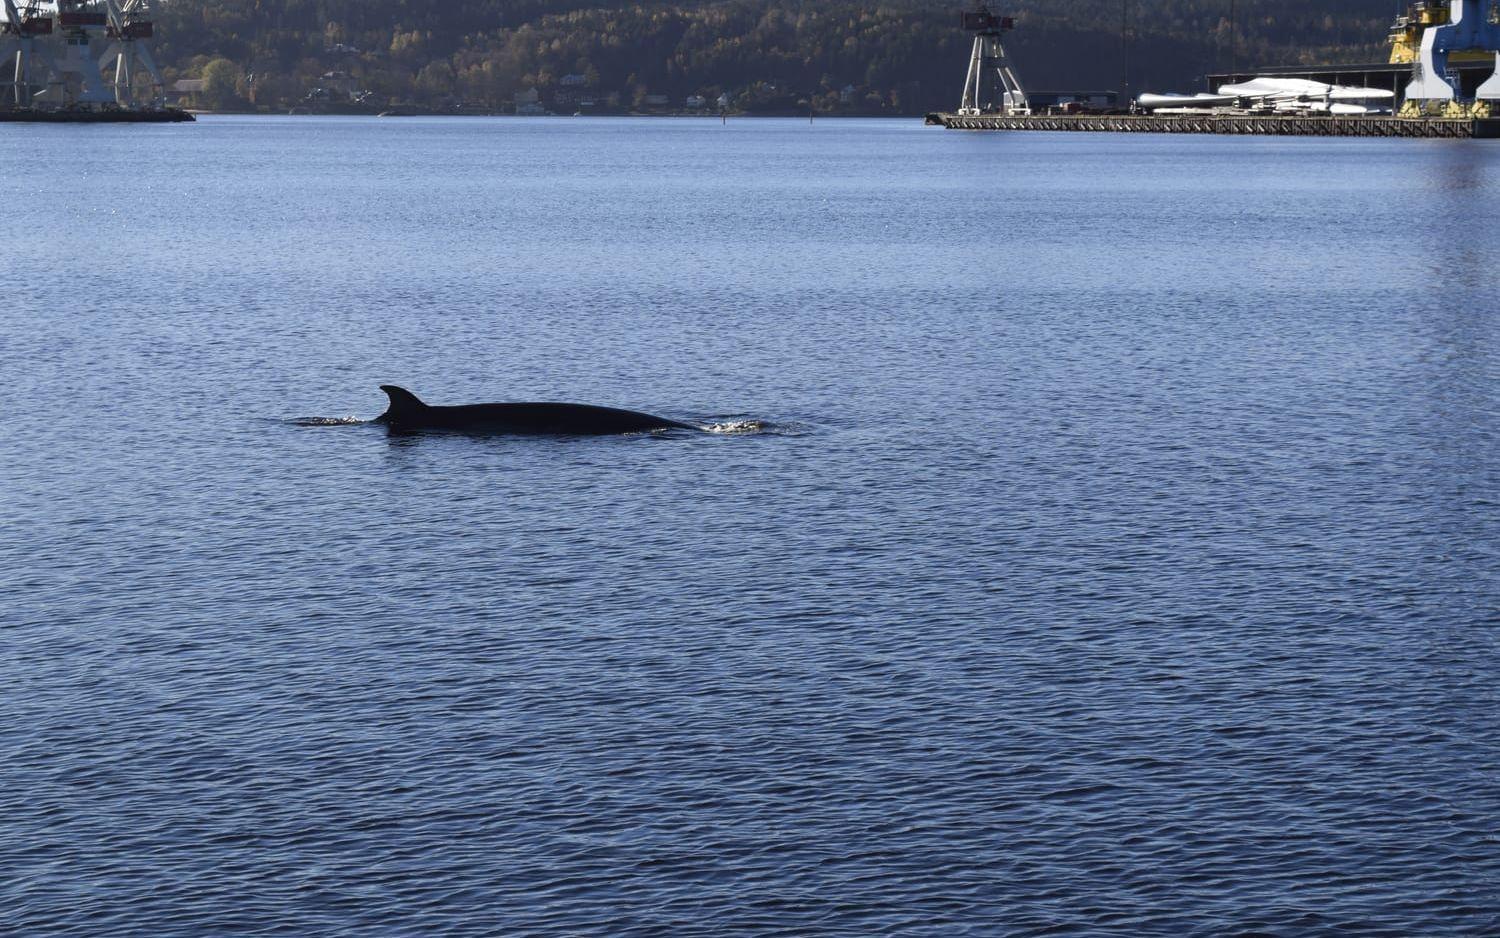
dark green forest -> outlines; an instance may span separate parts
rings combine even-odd
[[[158,54],[170,78],[204,78],[192,104],[225,109],[350,109],[406,106],[426,110],[509,110],[535,88],[538,107],[559,111],[683,110],[689,96],[702,96],[704,109],[717,111],[721,94],[728,109],[740,112],[915,113],[956,104],[970,39],[957,26],[962,4],[907,0],[872,3],[729,0],[626,5],[586,0],[160,0],[156,10]],[[1200,90],[1204,73],[1230,66],[1230,3],[1177,0],[1122,3],[1099,0],[1023,0],[995,10],[1015,16],[1017,29],[1006,42],[1027,87],[1034,89],[1120,89],[1128,79],[1128,90]],[[1385,36],[1396,4],[1327,0],[1315,7],[1289,0],[1238,0],[1235,9],[1237,62],[1244,65],[1383,60]]]

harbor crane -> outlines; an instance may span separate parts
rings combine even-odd
[[[105,0],[110,24],[108,36],[112,41],[101,60],[101,65],[106,71],[113,62],[113,80],[116,102],[125,107],[142,104],[158,107],[165,105],[165,90],[163,78],[151,54],[148,41],[153,37],[154,28],[150,18],[149,0]],[[136,79],[142,68],[149,79],[149,93],[142,94],[137,88]]]
[[[1500,117],[1500,0],[1414,0],[1407,16],[1398,19],[1400,58],[1391,61],[1411,62],[1411,79],[1405,87],[1403,117],[1433,116],[1485,118]],[[989,114],[1030,115],[1031,106],[1001,42],[1002,35],[1014,28],[1013,18],[994,15],[983,2],[962,15],[962,28],[975,35],[958,116],[971,117]],[[1469,62],[1485,55],[1494,59],[1494,71],[1467,97],[1471,84],[1461,82],[1457,69],[1449,70],[1450,54]]]
[[[1475,97],[1478,103],[1500,102],[1500,0],[1438,0],[1431,4],[1422,4],[1424,12],[1433,22],[1424,29],[1413,69],[1413,76],[1404,93],[1409,102],[1454,102],[1461,96],[1457,75],[1450,75],[1447,68],[1450,54],[1465,51],[1481,51],[1495,54],[1496,72],[1478,87]]]
[[[18,8],[14,0],[3,0],[6,21],[0,29],[0,74],[6,79],[2,85],[6,90],[2,98],[5,106],[21,107],[29,104],[32,94],[32,73],[37,52],[38,37],[49,36],[54,32],[51,18],[42,15],[39,0],[31,0],[22,8]]]
[[[34,57],[33,65],[42,67],[32,72],[32,78],[44,78],[42,90],[33,93],[29,102],[32,107],[93,109],[114,103],[114,92],[105,81],[99,65],[97,46],[107,29],[107,15],[94,9],[90,0],[56,0],[56,39],[37,51],[51,54]]]
[[[0,0],[6,21],[0,25],[0,108],[22,111],[80,113],[120,110],[161,109],[165,104],[164,82],[148,47],[153,31],[147,0],[52,0],[46,7],[41,0],[27,0],[20,7],[17,0]]]
[[[981,2],[974,11],[962,13],[962,28],[975,34],[959,115],[975,115],[998,112],[1010,115],[1027,115],[1031,113],[1029,103],[1000,40],[1002,35],[1014,28],[1014,18],[995,15]]]

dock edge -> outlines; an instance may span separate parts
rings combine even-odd
[[[1182,133],[1204,134],[1457,138],[1500,138],[1500,118],[1420,118],[1312,115],[1171,115],[962,115],[945,112],[927,113],[925,123],[958,130],[978,130]]]

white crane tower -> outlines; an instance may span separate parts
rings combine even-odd
[[[959,111],[959,115],[978,115],[988,112],[1002,112],[1006,114],[1030,114],[1029,103],[1000,41],[1001,34],[1014,28],[1013,18],[994,16],[982,2],[974,11],[962,13],[962,25],[964,29],[975,33],[969,68]]]

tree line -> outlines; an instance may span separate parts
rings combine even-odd
[[[157,6],[157,52],[172,77],[204,78],[204,105],[279,110],[304,104],[508,109],[518,95],[535,88],[543,104],[629,110],[666,98],[676,108],[691,95],[746,111],[798,108],[827,112],[911,114],[955,105],[971,39],[957,24],[962,4],[915,0],[858,3],[847,0],[734,0],[623,4],[579,0],[166,0]],[[1027,86],[1040,89],[1200,90],[1205,73],[1239,65],[1382,61],[1392,8],[1375,12],[1363,0],[1328,0],[1316,10],[1290,0],[1238,0],[1231,48],[1230,0],[1020,0],[995,10],[1016,17],[1007,45]]]

